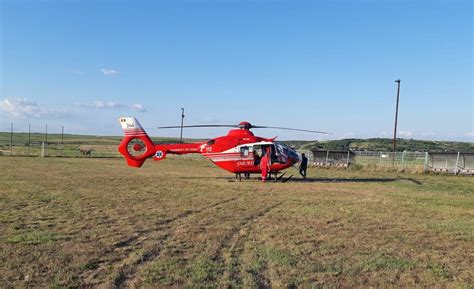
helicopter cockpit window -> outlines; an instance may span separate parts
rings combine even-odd
[[[248,157],[249,155],[249,148],[248,146],[244,146],[240,148],[240,156],[243,157]]]
[[[277,142],[275,142],[275,146],[277,153],[277,154],[279,161],[280,162],[284,163],[289,158],[295,159],[299,159],[299,157],[297,153],[292,149],[290,147],[283,143]]]
[[[281,154],[280,150],[279,150],[277,145],[272,145],[271,148],[271,159],[272,163],[284,163],[281,158]]]

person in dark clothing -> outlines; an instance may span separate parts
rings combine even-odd
[[[299,168],[299,173],[304,177],[302,178],[306,179],[306,172],[307,168],[308,160],[304,153],[302,153],[302,157],[301,162]]]
[[[261,159],[256,149],[254,148],[253,152],[254,156],[254,166],[258,166],[260,163],[260,159]]]

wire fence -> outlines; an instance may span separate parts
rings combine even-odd
[[[445,152],[441,153],[430,153],[429,155],[431,166],[431,170],[437,172],[442,172],[458,174],[461,173],[474,174],[474,153],[454,153]]]
[[[429,171],[459,174],[474,174],[474,153],[450,152],[437,153],[431,152],[395,152],[357,151],[301,150],[308,158],[310,164],[314,166],[347,168],[351,166],[359,166],[368,168],[406,171],[425,172]],[[46,129],[45,133],[18,132],[0,132],[0,156],[78,157],[93,157],[116,158],[122,157],[117,149],[122,137],[106,136],[91,136],[64,134],[64,130],[61,126],[61,133],[48,134]],[[195,158],[199,156],[193,155],[185,158]],[[171,140],[161,140],[167,143]]]
[[[7,151],[0,146],[0,154],[7,155],[24,156],[56,157],[121,157],[117,150],[118,143],[110,142],[110,143],[100,144],[86,145],[79,143],[69,143],[39,142],[24,146],[18,145],[14,146],[9,150]]]
[[[400,170],[403,170],[407,168],[424,169],[428,165],[427,160],[427,152],[395,152],[397,153],[389,152],[377,152],[359,151],[355,151],[355,157],[354,162],[359,164],[366,165],[374,165],[380,167],[394,167]]]
[[[15,127],[12,123],[10,132],[0,132],[0,155],[7,156],[40,156],[63,157],[120,157],[117,148],[120,141],[120,137],[106,136],[86,136],[82,135],[64,134],[64,126],[58,126],[48,127],[47,125],[40,127],[37,125],[23,127],[21,132]]]
[[[436,172],[474,175],[474,153],[470,153],[454,152],[450,153],[446,152],[441,153],[435,152],[395,152],[355,151],[311,151],[310,157],[309,161],[315,166],[331,167],[331,166],[348,168],[346,167],[353,165],[377,169],[419,172],[427,172],[429,171]]]
[[[63,126],[47,126],[29,125],[20,129],[12,124],[10,132],[0,132],[0,156],[29,156],[33,157],[37,156],[50,157],[101,157],[108,158],[121,157],[118,148],[122,138],[121,136],[104,136],[66,134]],[[172,138],[152,138],[153,142],[157,144],[172,143],[177,141]]]

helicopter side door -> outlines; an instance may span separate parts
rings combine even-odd
[[[253,149],[254,151],[253,145],[242,145],[238,148],[239,156],[239,161],[237,161],[237,166],[240,167],[245,167],[249,168],[253,166],[254,164],[254,158]]]
[[[279,149],[276,148],[274,144],[266,144],[258,145],[258,144],[253,146],[253,148],[255,164],[257,167],[260,163],[260,159],[266,154],[268,149],[270,150],[270,156],[271,164],[278,163],[285,163],[285,161]]]

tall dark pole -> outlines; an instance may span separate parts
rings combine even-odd
[[[397,94],[396,108],[395,119],[394,131],[393,146],[393,162],[395,161],[396,149],[396,135],[397,131],[398,113],[399,103],[400,85],[400,79],[394,81],[398,83]]]
[[[181,108],[182,112],[181,119],[182,117],[181,123],[181,127],[180,140],[181,144],[183,142],[182,139],[183,130],[184,116],[185,118],[184,112],[184,108]]]

